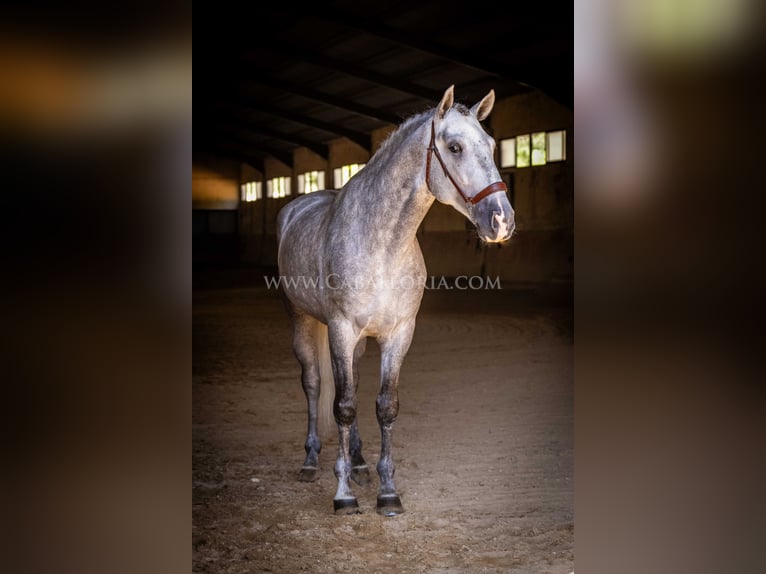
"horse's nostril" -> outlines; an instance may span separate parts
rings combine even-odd
[[[513,219],[509,220],[503,212],[499,211],[493,211],[490,218],[490,229],[494,232],[496,240],[501,240],[509,238],[515,226]]]
[[[499,230],[505,225],[505,219],[502,213],[498,211],[492,211],[490,217],[490,225],[492,230],[497,232]]]

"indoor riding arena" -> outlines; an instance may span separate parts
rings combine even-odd
[[[331,2],[302,9],[267,9],[254,21],[238,21],[236,14],[201,28],[225,27],[230,33],[196,57],[193,175],[193,570],[198,573],[319,572],[568,574],[574,571],[573,342],[573,121],[571,20],[546,17],[547,6],[529,3],[502,14],[487,8],[452,13],[444,3],[369,3]],[[382,392],[389,384],[388,332],[359,327],[367,351],[353,362],[358,383],[354,413],[370,480],[349,482],[357,506],[339,509],[340,479],[349,450],[346,403],[336,396],[335,414],[340,424],[318,424],[322,450],[309,480],[298,480],[308,463],[306,374],[299,361],[291,314],[316,312],[298,308],[285,277],[285,224],[277,215],[288,205],[326,206],[308,218],[337,217],[353,198],[366,227],[355,220],[322,236],[324,243],[346,247],[321,250],[318,240],[290,250],[292,259],[325,260],[356,246],[346,265],[364,269],[370,245],[392,253],[401,228],[411,230],[406,245],[419,245],[426,271],[422,300],[399,373],[390,377],[398,384],[398,414],[389,426]],[[388,446],[395,467],[396,497],[404,512],[381,512],[386,470]],[[337,384],[345,390],[337,332],[328,312],[318,323],[328,323]],[[493,159],[479,184],[467,173],[471,153]],[[404,193],[400,180],[413,183],[392,218],[388,194]],[[451,122],[482,130],[482,137],[459,139]],[[396,180],[393,164],[406,154],[408,172]],[[396,294],[385,303],[392,314],[405,299]],[[422,216],[411,215],[417,196],[426,201]],[[487,206],[511,205],[481,221]],[[370,264],[371,276],[394,270]],[[391,192],[361,194],[373,184]],[[414,130],[411,139],[397,136],[399,128]],[[421,134],[413,117],[424,120]]]

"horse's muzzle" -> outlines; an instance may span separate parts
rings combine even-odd
[[[474,210],[475,221],[479,235],[483,240],[489,243],[496,243],[505,241],[510,239],[515,229],[515,223],[514,212],[506,198],[502,197],[499,201],[485,201],[475,207]]]
[[[500,211],[494,211],[491,216],[490,227],[495,233],[494,241],[504,241],[509,239],[515,229],[515,223],[512,218],[510,222],[509,222],[507,217]]]

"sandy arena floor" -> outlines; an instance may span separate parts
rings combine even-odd
[[[380,355],[373,340],[361,364],[359,424],[374,481],[363,488],[353,484],[363,514],[336,518],[331,507],[336,484],[332,469],[338,445],[335,436],[324,437],[319,481],[304,484],[295,479],[304,457],[305,401],[299,379],[299,367],[291,348],[289,323],[279,298],[260,284],[252,287],[199,289],[194,292],[193,359],[193,547],[195,572],[216,573],[294,572],[491,573],[567,574],[574,569],[573,476],[573,355],[570,287],[489,291],[426,291],[414,341],[403,368],[400,386],[400,411],[394,437],[397,486],[407,513],[388,519],[375,514],[379,433],[374,411]]]

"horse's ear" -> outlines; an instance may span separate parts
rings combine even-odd
[[[445,90],[444,94],[437,108],[436,117],[441,120],[446,114],[452,106],[454,102],[454,84]]]
[[[493,88],[483,99],[471,108],[471,112],[476,116],[479,121],[482,121],[488,117],[493,108],[495,101],[495,94]]]

